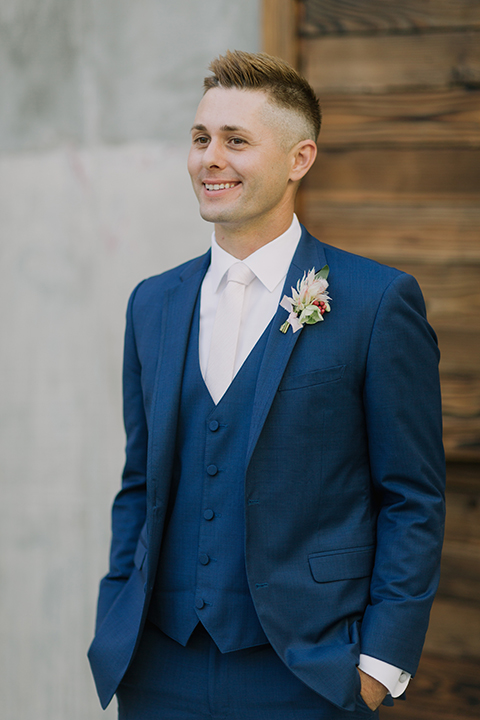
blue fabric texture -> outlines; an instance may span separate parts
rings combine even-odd
[[[284,335],[279,329],[287,315],[280,307],[266,335],[248,418],[248,434],[244,459],[244,522],[246,575],[251,598],[266,637],[290,672],[333,705],[352,712],[357,709],[358,681],[357,664],[360,651],[415,674],[438,581],[444,518],[444,463],[436,338],[427,321],[422,295],[415,280],[405,273],[322,244],[304,230],[285,282],[286,295],[308,269],[328,266],[332,309],[324,321]],[[106,707],[135,656],[149,609],[178,467],[177,443],[185,363],[197,296],[211,257],[207,255],[140,284],[132,294],[127,311],[124,369],[124,411],[128,450],[121,489],[113,505],[110,568],[100,587],[96,634],[88,653],[102,705]],[[241,411],[234,421],[241,428]]]
[[[199,302],[198,298],[192,325],[183,376],[177,434],[177,444],[170,504],[171,510],[163,538],[158,570],[148,617],[170,637],[185,645],[198,622],[202,623],[223,653],[268,642],[259,622],[249,590],[245,567],[245,518],[244,503],[245,459],[252,405],[258,372],[266,340],[266,332],[260,339],[216,407],[200,373],[198,350],[199,322]]]
[[[120,720],[377,720],[379,713],[370,711],[358,693],[355,710],[347,711],[336,707],[315,692],[292,674],[268,644],[225,654],[221,653],[201,625],[194,632],[185,648],[159,631],[154,625],[147,623],[138,652],[117,692]]]

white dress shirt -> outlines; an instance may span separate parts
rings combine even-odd
[[[301,226],[295,214],[291,224],[285,233],[262,247],[243,260],[256,276],[246,288],[234,368],[234,376],[238,372],[276,312],[279,305],[286,276],[301,235]],[[217,245],[214,232],[212,236],[211,262],[202,284],[201,293],[199,339],[199,354],[202,376],[205,378],[215,316],[219,300],[226,283],[226,277],[229,267],[239,260]],[[360,654],[359,668],[382,683],[394,698],[402,694],[407,686],[411,676],[398,668],[368,655]],[[312,268],[305,268],[306,272]]]
[[[244,303],[237,347],[234,369],[235,376],[277,311],[286,276],[301,235],[301,228],[296,215],[287,231],[243,260],[256,276],[245,290]],[[239,260],[217,245],[214,232],[212,236],[211,262],[202,284],[201,293],[199,341],[200,365],[203,377],[205,377],[216,311],[220,297],[225,287],[228,269]]]

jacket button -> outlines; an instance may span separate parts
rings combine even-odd
[[[204,519],[210,521],[208,520],[212,520],[214,517],[214,511],[211,509],[206,509],[203,515]]]
[[[211,476],[213,476],[217,474],[218,470],[217,466],[213,464],[212,464],[207,467],[207,473]]]
[[[197,609],[201,609],[204,607],[204,603],[203,599],[199,598],[198,597],[195,601],[195,606]]]
[[[199,561],[202,565],[206,565],[208,564],[210,560],[209,556],[205,553],[201,553],[199,556]]]
[[[214,420],[212,420],[211,422],[210,420],[209,427],[210,431],[214,432],[218,430],[219,425],[218,421]]]

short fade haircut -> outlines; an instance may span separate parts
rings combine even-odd
[[[317,140],[321,125],[321,112],[318,99],[309,83],[289,64],[283,60],[265,53],[250,53],[242,51],[231,51],[227,50],[226,54],[214,59],[208,69],[214,74],[205,78],[204,83],[204,93],[216,87],[263,91],[267,94],[272,102],[278,106],[289,110],[303,117],[311,133],[310,139]]]

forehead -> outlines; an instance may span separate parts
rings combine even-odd
[[[213,126],[245,127],[253,130],[256,126],[267,125],[265,121],[266,114],[265,109],[273,107],[267,94],[263,91],[244,90],[235,88],[212,88],[206,92],[199,104],[195,118],[195,125],[201,124],[206,127]]]

